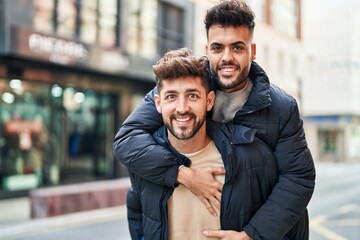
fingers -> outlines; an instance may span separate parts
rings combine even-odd
[[[215,216],[217,216],[217,213],[215,209],[210,203],[207,199],[203,198],[200,198],[200,199],[210,213],[211,214]]]
[[[211,167],[210,170],[213,175],[224,175],[226,172],[225,168],[223,167]]]
[[[223,231],[221,230],[204,230],[203,232],[203,236],[204,235],[207,237],[216,237],[220,238],[223,237]]]
[[[218,195],[219,193],[220,197],[217,196],[209,198],[209,201],[212,206],[213,207],[214,207],[219,210],[220,210],[221,202],[220,204],[221,199],[221,195],[218,191]]]
[[[244,240],[248,239],[251,240],[251,239],[244,231],[240,232],[235,231],[231,230],[204,230],[203,233],[204,236],[209,237],[217,237],[222,240]]]

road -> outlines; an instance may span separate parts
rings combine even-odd
[[[317,176],[315,192],[309,205],[310,223],[311,232],[310,237],[311,240],[356,240],[360,239],[360,163],[355,164],[350,164],[346,165],[342,164],[319,164],[317,167]]]
[[[310,240],[360,240],[360,163],[354,164],[331,164],[317,163],[317,172],[316,189],[309,205],[310,225]],[[62,224],[54,223],[49,227],[34,232],[30,232],[19,237],[6,239],[23,240],[79,240],[83,239],[92,240],[130,240],[127,228],[126,211],[124,207],[107,212],[103,212],[99,215],[87,215],[89,220],[77,222],[72,220],[67,224],[63,224],[67,217],[61,220]]]

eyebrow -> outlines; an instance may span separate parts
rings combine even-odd
[[[230,44],[231,46],[240,45],[238,44],[242,45],[246,45],[244,41],[237,41]],[[217,42],[213,42],[209,45],[219,45],[223,46],[224,44]]]
[[[185,93],[186,91],[186,93],[195,92],[201,92],[196,88],[189,88],[191,89],[186,89]],[[164,94],[169,94],[178,93],[178,91],[174,90],[167,90],[169,91],[165,91]]]

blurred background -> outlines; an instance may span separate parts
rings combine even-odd
[[[4,208],[17,201],[23,204],[25,213],[19,214],[24,218],[35,218],[32,194],[39,190],[80,184],[123,180],[127,179],[127,170],[114,160],[112,153],[112,141],[121,124],[155,83],[151,67],[167,50],[187,46],[198,56],[204,55],[206,40],[203,19],[206,12],[216,1],[201,0],[0,0],[0,195]],[[247,0],[257,16],[254,41],[257,45],[257,61],[268,74],[271,82],[283,88],[298,101],[309,146],[312,152],[318,171],[317,187],[310,205],[310,214],[316,221],[310,222],[319,230],[313,231],[312,239],[360,239],[360,169],[360,2],[356,0]],[[325,223],[332,223],[326,213],[331,210],[342,219],[346,219],[346,225],[324,227]],[[114,204],[96,205],[92,208],[112,207],[117,204],[124,204],[123,199]],[[345,207],[347,213],[358,214],[349,218],[337,213]],[[343,196],[337,203],[327,200],[335,196]],[[8,222],[4,211],[2,217],[4,224],[17,222]]]

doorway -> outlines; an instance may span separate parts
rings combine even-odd
[[[113,137],[111,133],[113,126],[113,116],[111,108],[113,98],[108,95],[90,90],[83,91],[79,89],[67,88],[64,91],[63,107],[64,105],[64,118],[63,130],[65,134],[63,140],[63,145],[65,154],[62,169],[62,183],[69,183],[90,181],[108,178],[111,173],[112,169],[108,167],[113,161],[108,152],[111,147]]]

